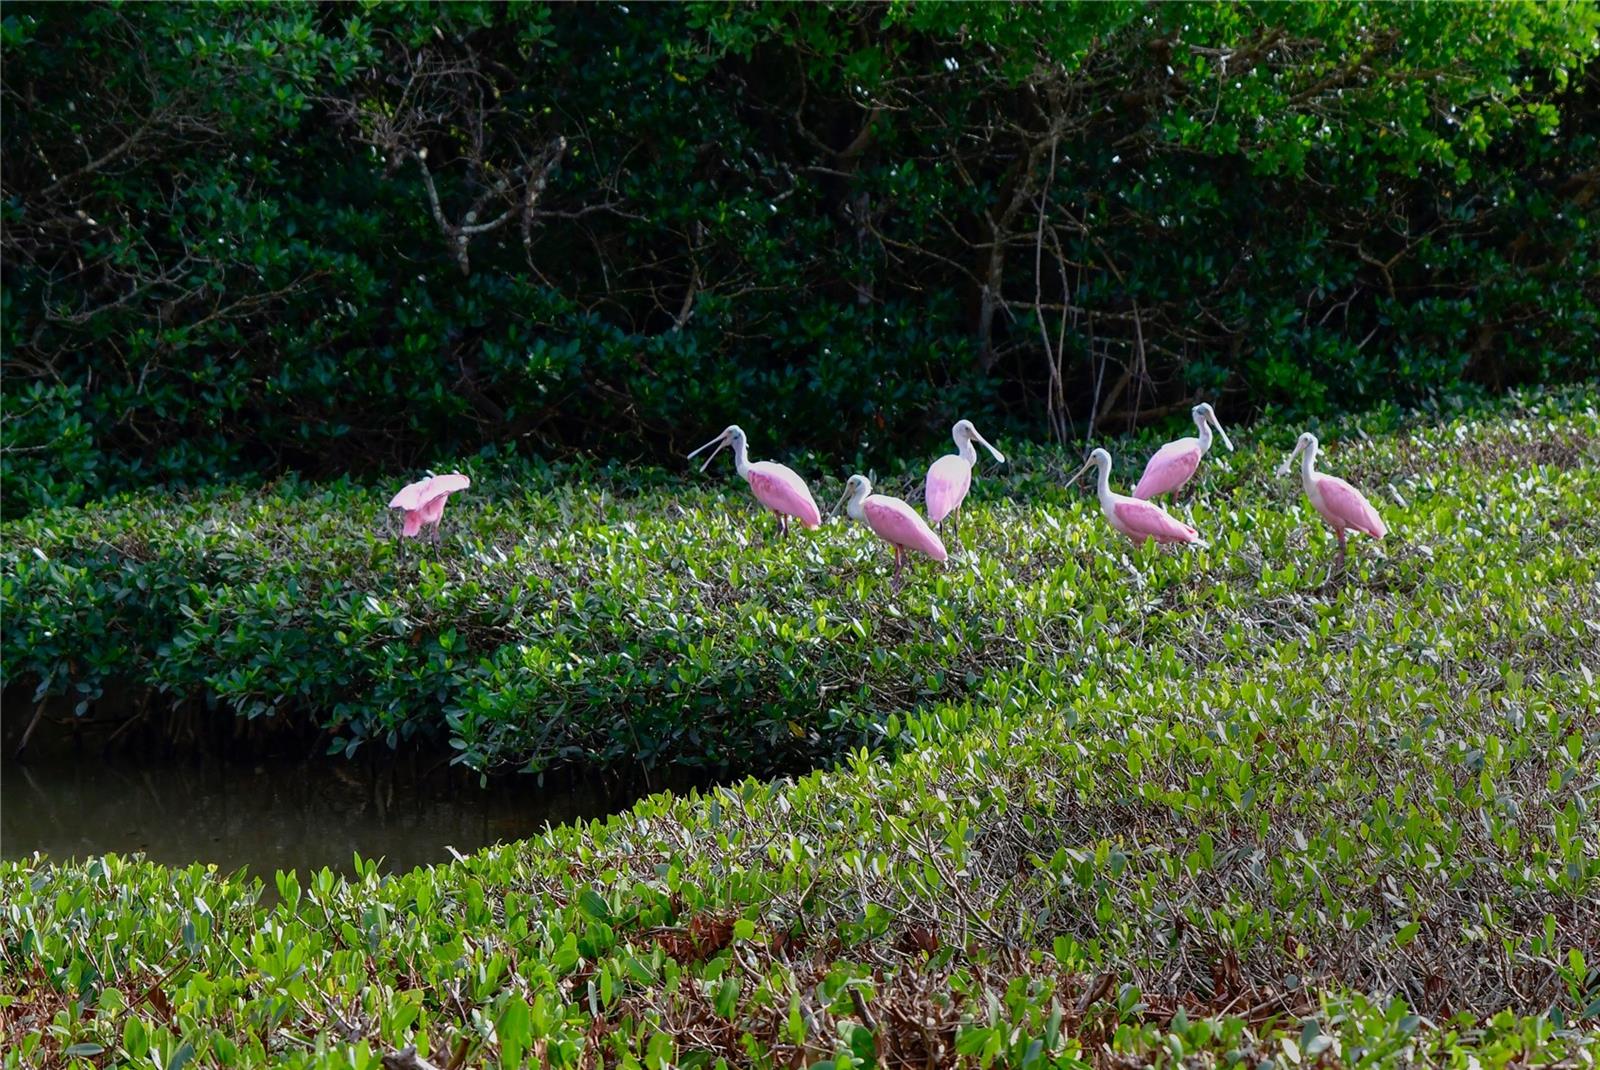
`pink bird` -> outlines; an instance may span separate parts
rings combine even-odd
[[[402,537],[416,537],[425,526],[433,525],[435,545],[439,544],[443,512],[449,496],[470,486],[470,478],[458,472],[444,475],[432,476],[405,486],[390,501],[389,508],[403,510]]]
[[[894,584],[898,588],[906,550],[914,550],[942,563],[949,557],[940,538],[911,506],[899,498],[873,493],[871,483],[865,475],[856,474],[847,481],[845,492],[834,512],[848,501],[847,514],[855,520],[863,522],[877,535],[893,547],[895,558]]]
[[[1097,493],[1103,512],[1113,527],[1137,543],[1153,540],[1159,543],[1186,543],[1203,545],[1195,529],[1173,518],[1163,509],[1154,503],[1114,493],[1109,487],[1109,476],[1112,466],[1111,456],[1104,448],[1096,448],[1084,465],[1067,483],[1073,483],[1091,467],[1098,467]]]
[[[953,515],[960,507],[970,488],[973,470],[978,458],[973,442],[982,444],[1000,464],[1005,462],[1004,455],[985,440],[970,421],[963,418],[952,427],[952,436],[957,446],[957,453],[943,456],[932,464],[927,473],[925,487],[925,498],[929,521],[941,526],[946,516],[951,518],[955,535],[959,535],[958,517]]]
[[[1355,530],[1380,540],[1386,535],[1386,526],[1377,512],[1362,494],[1343,479],[1315,472],[1314,468],[1319,446],[1318,440],[1314,434],[1307,432],[1301,434],[1294,449],[1279,468],[1279,475],[1289,475],[1294,458],[1301,454],[1301,478],[1306,495],[1316,510],[1334,531],[1339,542],[1335,566],[1342,568],[1346,557],[1346,530]]]
[[[687,456],[691,459],[708,448],[715,447],[700,469],[703,473],[723,447],[732,445],[736,472],[748,482],[756,500],[779,517],[780,534],[787,535],[789,518],[793,517],[809,530],[819,527],[821,520],[820,513],[806,484],[791,468],[775,462],[749,462],[745,432],[736,425],[730,425],[715,438]]]
[[[1203,456],[1209,451],[1213,442],[1213,427],[1230,452],[1234,450],[1231,441],[1221,426],[1211,405],[1205,402],[1192,408],[1192,417],[1199,431],[1199,437],[1185,437],[1165,444],[1151,457],[1139,482],[1133,492],[1133,498],[1149,499],[1165,493],[1175,492],[1185,485],[1195,473]]]

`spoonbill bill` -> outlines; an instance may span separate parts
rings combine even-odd
[[[984,439],[969,420],[962,419],[953,426],[952,433],[958,452],[941,457],[930,466],[926,476],[925,496],[928,519],[940,527],[947,516],[952,520],[954,534],[959,537],[959,520],[956,515],[970,488],[973,470],[978,458],[974,443],[980,444],[991,453],[997,462],[1005,463],[1004,455]]]
[[[1229,451],[1234,450],[1231,441],[1222,427],[1211,404],[1201,402],[1190,411],[1200,435],[1181,438],[1163,445],[1149,460],[1142,476],[1133,492],[1133,498],[1150,499],[1165,493],[1174,493],[1184,486],[1194,475],[1202,458],[1210,449],[1213,443],[1213,428]]]
[[[432,526],[435,545],[439,544],[443,510],[450,495],[470,487],[470,478],[458,472],[429,477],[409,484],[396,493],[389,503],[389,508],[403,510],[401,537],[417,537],[424,526]]]
[[[732,446],[735,467],[738,475],[747,481],[756,499],[766,508],[778,516],[780,534],[787,535],[789,518],[793,517],[809,530],[819,527],[822,518],[806,483],[791,469],[779,463],[768,461],[752,462],[748,460],[746,434],[738,425],[729,425],[714,439],[687,455],[689,460],[706,450],[714,447],[699,470],[704,473],[718,453],[726,446]]]
[[[1382,519],[1374,508],[1360,492],[1343,479],[1314,471],[1319,447],[1318,438],[1309,431],[1300,435],[1294,448],[1278,469],[1279,475],[1288,475],[1296,455],[1301,457],[1301,477],[1305,494],[1315,509],[1336,534],[1338,545],[1335,567],[1342,567],[1346,558],[1346,530],[1356,530],[1381,541],[1387,530]]]
[[[1091,467],[1098,467],[1097,494],[1104,514],[1114,528],[1138,544],[1153,540],[1159,543],[1202,543],[1195,529],[1175,519],[1154,503],[1114,493],[1109,487],[1109,477],[1112,466],[1112,456],[1103,448],[1096,448],[1082,467],[1068,481],[1069,485],[1077,480]]]
[[[914,550],[940,562],[946,561],[948,556],[942,541],[913,508],[900,498],[872,493],[871,481],[864,475],[856,474],[848,480],[845,491],[834,511],[848,502],[847,511],[851,518],[864,523],[877,535],[893,547],[895,564],[893,580],[895,587],[899,586],[906,550]]]

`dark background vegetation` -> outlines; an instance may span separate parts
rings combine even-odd
[[[1303,415],[1462,388],[1587,377],[1597,371],[1600,80],[1594,5],[597,5],[11,5],[3,15],[4,470],[6,515],[158,482],[247,474],[404,471],[483,448],[661,461],[737,418],[752,428],[756,451],[895,454],[932,450],[958,415],[1013,434],[1070,439],[1170,418],[1204,396],[1233,418],[1271,406]]]

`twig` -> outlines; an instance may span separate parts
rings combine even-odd
[[[15,753],[13,757],[20,757],[27,745],[45,710],[46,700],[41,698],[37,704],[32,718],[23,734]]]
[[[1038,322],[1048,374],[1047,419],[1052,434],[1058,442],[1066,440],[1059,410],[1059,402],[1064,401],[1059,354],[1053,349],[1042,306],[1042,261],[1046,213],[1057,166],[1057,147],[1052,143],[1049,175],[1040,196],[1035,239],[1035,315]],[[1068,300],[1065,294],[1062,301]]]
[[[405,1048],[387,1053],[382,1058],[382,1065],[385,1070],[439,1070],[439,1068],[427,1060],[417,1055],[415,1045],[410,1045]]]

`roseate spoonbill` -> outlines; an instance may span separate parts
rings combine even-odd
[[[945,562],[948,556],[942,541],[913,508],[901,499],[880,494],[873,494],[870,479],[857,473],[848,480],[845,491],[834,511],[848,502],[848,516],[864,523],[877,535],[893,547],[895,563],[894,584],[898,588],[906,550],[915,550],[939,562]]]
[[[1114,493],[1108,484],[1113,459],[1104,448],[1096,448],[1082,467],[1068,481],[1069,485],[1077,480],[1091,467],[1098,467],[1097,493],[1104,514],[1114,528],[1138,544],[1152,540],[1161,543],[1190,543],[1203,545],[1195,529],[1175,519],[1154,503]]]
[[[1293,450],[1278,469],[1279,475],[1289,475],[1295,456],[1301,456],[1301,480],[1307,497],[1315,509],[1335,532],[1338,542],[1336,567],[1343,567],[1346,556],[1346,530],[1355,530],[1380,540],[1386,535],[1386,526],[1377,512],[1362,494],[1343,479],[1316,472],[1314,468],[1319,446],[1318,438],[1309,431],[1300,435]]]
[[[1165,493],[1175,493],[1189,481],[1196,471],[1201,459],[1211,448],[1213,441],[1213,427],[1229,451],[1234,450],[1231,441],[1220,424],[1213,408],[1209,403],[1200,403],[1191,410],[1193,419],[1199,431],[1199,436],[1181,438],[1163,445],[1149,460],[1142,476],[1133,492],[1133,498],[1150,499]]]
[[[425,478],[405,486],[390,501],[389,508],[403,510],[402,537],[416,537],[423,527],[431,525],[434,529],[434,542],[438,546],[442,524],[442,515],[449,495],[470,487],[470,479],[459,472]]]
[[[993,456],[997,462],[1005,463],[1004,455],[984,439],[969,420],[962,419],[953,426],[952,435],[957,447],[957,452],[943,456],[932,464],[927,473],[925,487],[925,499],[929,521],[941,527],[946,516],[951,518],[955,536],[959,537],[959,523],[956,514],[970,488],[973,470],[978,458],[974,443],[982,444]]]
[[[782,464],[768,461],[749,462],[745,432],[737,425],[730,425],[714,439],[686,456],[691,459],[708,448],[715,447],[699,470],[704,472],[724,446],[732,446],[736,473],[747,481],[756,499],[764,506],[778,516],[780,533],[787,535],[789,518],[793,517],[809,530],[819,527],[822,518],[807,485],[793,470]]]

